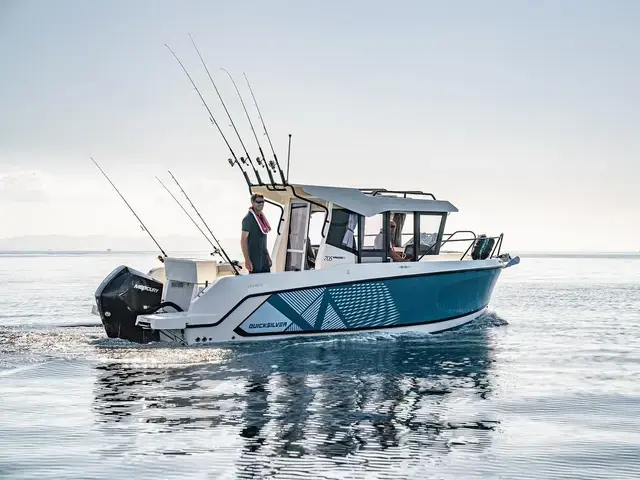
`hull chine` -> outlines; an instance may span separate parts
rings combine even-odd
[[[238,328],[233,331],[240,336],[247,339],[254,338],[287,338],[301,336],[335,335],[342,334],[353,334],[375,332],[404,333],[411,332],[428,333],[433,334],[451,330],[467,324],[482,315],[487,311],[487,305],[476,311],[449,318],[434,321],[429,320],[412,324],[388,325],[383,327],[377,326],[354,328],[330,329],[289,332],[270,333],[272,332],[250,333]]]

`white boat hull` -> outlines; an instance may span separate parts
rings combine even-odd
[[[178,341],[183,345],[237,342],[284,340],[294,338],[321,337],[349,335],[368,333],[379,333],[383,332],[396,334],[411,333],[434,334],[459,328],[471,322],[488,311],[486,306],[479,311],[454,319],[437,322],[433,322],[402,327],[390,327],[354,330],[300,333],[258,336],[245,338],[239,338],[231,332],[227,332],[228,338],[220,338],[214,339],[211,335],[220,335],[221,331],[215,331],[215,328],[194,328],[184,337],[178,337],[171,331],[160,331],[160,341],[172,343]]]
[[[480,261],[432,262],[397,264],[342,266],[318,271],[265,274],[225,277],[202,291],[191,303],[185,312],[159,313],[137,316],[137,326],[159,332],[160,341],[176,342],[183,345],[282,339],[297,337],[339,335],[363,332],[416,332],[437,333],[464,325],[481,315],[486,309],[504,263],[498,259]]]

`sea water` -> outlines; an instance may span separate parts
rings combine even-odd
[[[487,478],[639,478],[640,473],[640,256],[523,256],[520,264],[504,271],[497,285],[488,314],[459,330],[436,335],[372,333],[319,339],[308,338],[240,345],[179,348],[155,345],[142,346],[107,338],[90,313],[95,287],[119,263],[145,271],[155,264],[155,254],[0,254],[0,479],[66,478],[296,479]]]

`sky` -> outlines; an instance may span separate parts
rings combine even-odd
[[[199,233],[154,177],[158,176],[177,193],[166,170],[172,170],[218,237],[238,242],[241,220],[249,204],[247,188],[238,170],[228,165],[229,152],[182,69],[163,44],[169,44],[190,71],[238,157],[242,150],[188,36],[193,35],[252,157],[258,150],[233,85],[221,68],[229,70],[237,83],[257,130],[260,124],[241,72],[247,73],[280,160],[286,159],[288,135],[292,134],[290,181],[299,183],[430,191],[460,209],[449,218],[447,231],[462,229],[493,235],[504,233],[506,250],[563,250],[636,251],[640,249],[640,168],[637,163],[640,150],[640,3],[631,0],[467,1],[251,1],[30,1],[0,0],[0,238],[28,235],[81,235],[143,237],[139,224],[91,161],[92,156],[104,169],[156,237],[176,234],[197,237]],[[265,136],[259,135],[266,154],[269,150]]]

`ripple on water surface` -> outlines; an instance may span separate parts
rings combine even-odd
[[[636,384],[640,375],[640,278],[637,260],[597,260],[593,268],[576,261],[524,260],[514,273],[504,273],[491,303],[496,312],[458,331],[435,336],[378,334],[213,347],[174,348],[164,345],[142,346],[105,338],[101,328],[82,326],[90,321],[87,305],[74,303],[75,314],[47,325],[45,312],[21,299],[19,315],[0,323],[0,478],[201,478],[205,479],[372,478],[582,478],[636,478],[640,465],[640,392]],[[78,288],[85,288],[88,300],[101,274],[89,279],[75,274],[67,278],[61,265],[53,276]],[[65,289],[55,289],[54,313],[65,311]],[[47,291],[30,285],[35,299],[45,299]],[[17,306],[17,289],[5,292]]]
[[[612,454],[631,463],[638,451],[637,423],[628,425],[614,414],[618,409],[639,415],[637,397],[585,396],[529,395],[501,398],[506,387],[496,360],[502,355],[495,342],[506,326],[497,316],[488,316],[462,330],[437,336],[376,334],[216,347],[177,348],[158,345],[133,346],[123,341],[105,339],[99,329],[83,327],[47,332],[12,330],[11,342],[16,353],[33,349],[33,364],[5,371],[0,380],[6,399],[1,409],[20,418],[20,422],[0,420],[0,463],[11,467],[4,471],[14,478],[59,477],[103,478],[107,470],[111,478],[157,478],[168,474],[196,478],[483,478],[504,469],[514,478],[540,478],[538,474],[570,478],[567,466],[579,461],[583,473],[597,475]]]

